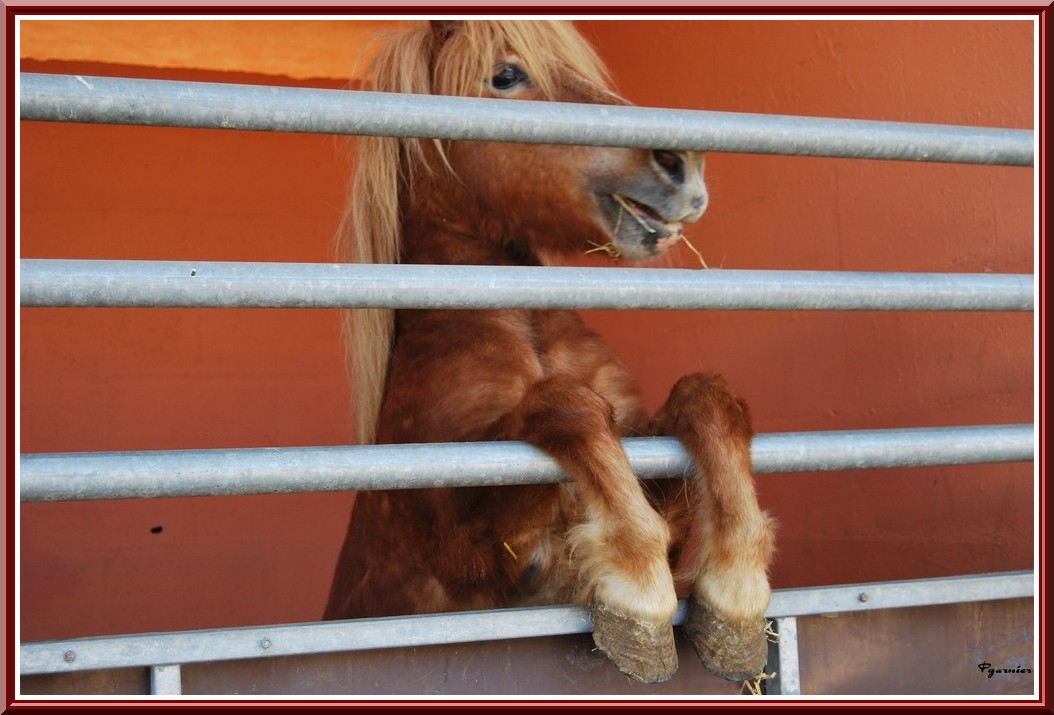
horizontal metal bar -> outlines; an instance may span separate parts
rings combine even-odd
[[[22,307],[120,307],[361,308],[496,309],[500,308],[802,310],[882,310],[1031,311],[1034,305],[1034,277],[1026,274],[958,274],[620,268],[326,264],[21,259],[20,264],[20,298]]]
[[[736,152],[1032,166],[1034,162],[1034,133],[1027,130],[617,106],[610,106],[279,87],[22,73],[20,77],[20,119],[29,120],[363,135],[635,147],[639,148]]]
[[[302,448],[103,453],[22,454],[18,463],[22,502],[229,495],[550,483],[570,480],[553,459],[524,442],[459,443]],[[1020,461],[1034,459],[1034,426],[1024,425],[763,434],[755,436],[752,452],[755,469],[759,474],[776,473]],[[660,437],[624,439],[623,443],[635,473],[642,478],[666,478],[691,474],[695,464],[677,439]]]
[[[1034,596],[1034,572],[1022,571],[946,578],[881,582],[867,584],[791,589],[775,592],[766,616],[772,618],[866,611],[922,606],[997,600]]]
[[[20,644],[20,671],[22,675],[140,666],[148,666],[390,648],[552,636],[592,632],[588,610],[573,605],[311,623],[77,639]],[[1029,571],[934,579],[774,591],[767,618],[788,616],[1032,597],[1034,593],[1034,574]],[[682,601],[675,618],[675,626],[683,622],[686,606]],[[872,598],[860,602],[858,594],[868,593]],[[802,603],[809,612],[793,612]]]

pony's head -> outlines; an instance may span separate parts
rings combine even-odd
[[[358,181],[374,185],[368,198],[389,215],[368,217],[372,226],[398,226],[411,195],[423,211],[448,222],[471,219],[487,237],[524,243],[536,253],[582,254],[592,246],[610,244],[622,257],[641,261],[661,254],[678,242],[684,224],[699,219],[707,205],[702,155],[685,152],[596,147],[576,147],[489,142],[370,139],[363,142]],[[529,21],[439,21],[417,26],[390,39],[375,58],[371,81],[374,90],[383,91],[600,104],[628,104],[611,89],[607,73],[596,54],[570,23]],[[374,257],[387,261],[400,260],[399,249]]]
[[[415,262],[541,262],[547,254],[581,255],[598,247],[630,260],[645,260],[664,253],[682,238],[682,227],[703,215],[707,202],[701,154],[656,150],[364,137],[358,141],[356,172],[344,233],[344,260],[378,263]],[[369,81],[375,91],[618,105],[628,103],[613,91],[603,63],[570,23],[529,21],[438,21],[418,24],[387,39],[374,58]],[[385,378],[392,328],[391,313],[369,311],[358,314],[352,351],[382,350],[355,358],[356,383],[367,386],[370,395],[358,390],[362,438],[369,439]],[[436,232],[461,237],[463,252],[452,254],[450,241],[435,241]]]

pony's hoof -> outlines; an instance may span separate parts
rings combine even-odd
[[[728,680],[739,681],[753,678],[764,670],[768,651],[765,618],[760,618],[743,621],[734,621],[723,617],[715,612],[706,601],[691,598],[683,628],[702,664],[712,673]]]
[[[592,608],[592,618],[594,626],[593,636],[595,644],[615,665],[619,671],[642,683],[657,683],[669,680],[677,670],[678,662],[672,623],[658,624],[641,621],[622,613],[617,612],[602,603],[594,602]]]

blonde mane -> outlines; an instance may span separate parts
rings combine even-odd
[[[466,22],[416,23],[405,31],[388,36],[372,63],[369,82],[374,91],[403,93],[481,96],[498,60],[514,53],[528,70],[532,81],[548,99],[554,95],[560,73],[569,71],[605,89],[611,87],[607,71],[594,51],[569,22],[523,21],[470,21]],[[400,205],[412,195],[414,176],[421,172],[451,171],[441,141],[432,140],[433,151],[426,151],[425,140],[364,136],[357,141],[356,164],[350,194],[338,237],[338,260],[359,263],[400,263],[401,243]],[[365,309],[344,312],[345,332],[357,413],[356,420],[360,444],[371,444],[376,436],[376,421],[383,397],[394,330],[394,311],[387,309]]]

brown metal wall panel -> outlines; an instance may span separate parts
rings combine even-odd
[[[798,618],[798,628],[801,687],[804,694],[861,695],[895,694],[1002,695],[1032,694],[1035,673],[993,673],[991,678],[977,666],[989,662],[994,669],[1033,669],[1033,599],[1012,600],[961,604]]]
[[[150,694],[150,670],[144,667],[99,670],[57,674],[46,674],[25,676],[21,677],[21,694],[26,695],[140,695]]]
[[[588,634],[537,639],[524,639],[468,644],[308,656],[292,659],[267,659],[186,666],[183,672],[184,694],[248,694],[395,695],[489,695],[508,696],[541,695],[585,695],[736,694],[741,686],[715,677],[703,668],[685,641],[679,640],[680,669],[671,681],[657,685],[642,685],[619,673],[595,648]]]

